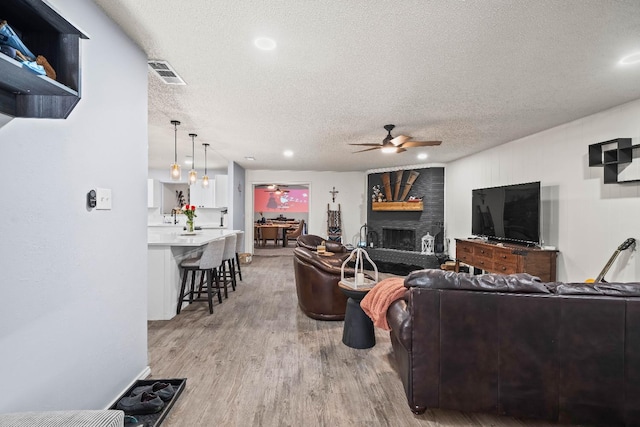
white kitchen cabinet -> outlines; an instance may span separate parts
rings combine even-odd
[[[214,199],[216,208],[224,208],[228,207],[228,175],[215,175],[215,195]]]
[[[148,208],[159,208],[161,205],[162,195],[162,190],[161,183],[157,180],[149,178],[148,181]]]
[[[202,180],[197,180],[195,184],[190,186],[190,204],[194,205],[199,208],[215,208],[215,199],[214,194],[216,190],[215,188],[215,184],[210,180],[208,188],[202,188]]]

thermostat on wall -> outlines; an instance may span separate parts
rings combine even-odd
[[[96,188],[96,205],[95,209],[100,210],[111,210],[112,205],[111,198],[111,189]]]

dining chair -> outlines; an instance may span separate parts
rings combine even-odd
[[[299,221],[298,227],[292,230],[286,230],[287,245],[293,238],[294,242],[302,233],[304,226],[304,218]]]
[[[271,240],[275,241],[274,242],[275,247],[276,246],[278,245],[279,233],[279,228],[277,227],[261,227],[261,240],[264,247],[266,245],[266,241]]]
[[[262,240],[261,233],[261,227],[257,226],[254,226],[254,243],[256,246],[261,245]]]

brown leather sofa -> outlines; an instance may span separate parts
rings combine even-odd
[[[343,320],[346,309],[347,298],[337,285],[341,277],[341,266],[345,258],[351,254],[339,243],[330,242],[316,235],[301,235],[297,241],[297,245],[294,249],[294,271],[299,307],[308,317],[319,320]],[[323,240],[326,241],[326,250],[335,254],[332,256],[324,256],[318,255],[315,249]],[[346,273],[353,277],[353,271],[349,268]]]
[[[596,285],[553,283],[542,283],[527,274],[478,276],[438,270],[422,270],[411,273],[405,280],[405,297],[392,303],[387,312],[394,355],[411,411],[422,414],[427,408],[443,408],[471,412],[488,412],[523,418],[535,418],[561,422],[603,425],[640,425],[640,283],[601,283]]]

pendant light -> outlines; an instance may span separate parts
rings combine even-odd
[[[177,161],[177,126],[180,125],[180,121],[172,120],[171,122],[174,126],[175,133],[174,140],[174,163],[170,167],[170,176],[173,181],[179,181],[181,178],[181,170],[180,166]]]
[[[190,171],[189,172],[189,185],[193,185],[196,184],[197,178],[197,173],[195,169],[195,159],[194,144],[194,140],[196,136],[197,138],[197,134],[191,133],[189,135],[192,139],[192,167]]]
[[[204,188],[208,188],[209,186],[209,178],[207,174],[207,149],[210,144],[206,143],[201,144],[204,146],[205,152],[205,157],[204,155],[205,163],[205,168],[204,175],[202,178],[202,187]]]

